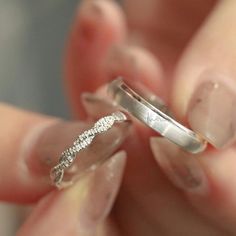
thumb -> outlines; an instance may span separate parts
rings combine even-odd
[[[187,49],[183,57],[178,66],[176,74],[172,100],[173,102],[173,107],[180,119],[186,117],[192,129],[204,136],[214,147],[224,147],[235,141],[236,135],[236,112],[235,108],[236,102],[236,76],[235,65],[236,61],[235,34],[234,30],[229,30],[228,24],[236,20],[235,14],[236,2],[220,2],[193,41]]]
[[[235,143],[236,131],[236,112],[235,108],[236,100],[235,60],[236,56],[236,50],[234,41],[236,32],[228,26],[236,20],[235,10],[236,6],[236,1],[220,1],[185,52],[178,66],[174,81],[172,103],[175,112],[183,122],[187,121],[190,127],[205,138],[214,146],[221,150],[208,150],[203,154],[198,157],[194,156],[189,157],[195,162],[189,166],[189,162],[188,156],[178,163],[178,167],[172,172],[185,173],[184,180],[189,180],[193,179],[191,175],[197,174],[197,180],[192,182],[196,184],[195,192],[191,194],[189,198],[192,203],[200,212],[204,214],[235,235],[235,215],[236,201],[235,180],[236,152],[235,147],[230,145]],[[199,187],[200,183],[203,183],[204,188]],[[200,176],[203,181],[198,181]],[[197,194],[201,190],[202,195]]]

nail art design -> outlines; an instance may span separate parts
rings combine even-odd
[[[164,172],[171,181],[175,186],[182,189],[187,192],[199,194],[206,194],[208,190],[208,182],[205,174],[200,164],[197,159],[197,155],[192,156],[188,153],[185,152],[172,143],[162,138],[151,138],[150,143],[151,147],[154,157]]]
[[[236,94],[229,88],[221,82],[213,82],[209,81],[202,84],[198,87],[191,100],[189,106],[187,115],[189,123],[192,129],[197,132],[203,136],[214,146],[218,148],[222,148],[231,143],[235,140],[236,134],[236,108]]]

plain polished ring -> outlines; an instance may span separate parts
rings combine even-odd
[[[61,155],[59,159],[58,164],[51,169],[50,175],[53,186],[54,185],[59,188],[61,188],[68,185],[62,184],[63,180],[64,172],[71,167],[77,157],[77,154],[82,150],[86,148],[91,144],[93,140],[98,134],[103,133],[111,129],[115,122],[122,122],[127,120],[127,118],[125,114],[119,111],[118,111],[116,112],[115,112],[110,115],[100,118],[94,125],[91,129],[85,131],[77,137],[73,143],[73,145],[65,150]]]
[[[186,151],[193,153],[198,153],[204,151],[206,147],[207,143],[201,136],[189,129],[184,126],[175,120],[166,113],[163,108],[163,104],[154,105],[147,99],[141,96],[133,90],[126,84],[124,82],[122,78],[118,78],[110,83],[108,91],[112,96],[113,100],[119,105],[139,120],[160,134]]]

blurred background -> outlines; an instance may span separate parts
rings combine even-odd
[[[74,13],[78,5],[79,0],[62,1],[64,0],[42,0],[38,1],[26,0],[0,0],[0,101],[9,103],[17,106],[35,111],[67,118],[69,113],[63,92],[62,70],[64,47],[67,36]],[[16,230],[23,219],[22,211],[25,208],[5,203],[0,203],[0,236],[11,236],[15,235]]]

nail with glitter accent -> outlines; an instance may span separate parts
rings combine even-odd
[[[169,141],[163,138],[158,138],[154,137],[150,139],[150,144],[154,157],[163,171],[174,185],[179,188],[186,192],[195,194],[204,195],[208,193],[208,181],[206,176],[197,158],[197,155],[191,156],[193,154],[187,153],[182,150],[177,146]]]
[[[198,87],[193,95],[189,105],[188,112],[187,114],[189,123],[192,129],[200,134],[204,137],[214,146],[218,148],[221,148],[232,143],[236,137],[236,93],[222,82],[218,81],[208,81],[203,83]]]

